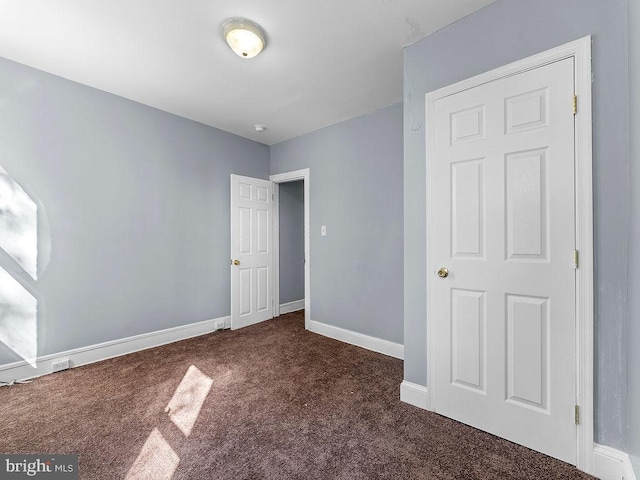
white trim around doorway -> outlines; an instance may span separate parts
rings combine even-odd
[[[274,317],[280,315],[280,303],[279,280],[280,273],[279,264],[279,184],[302,180],[304,192],[304,239],[305,261],[304,267],[305,289],[304,307],[305,311],[305,328],[309,330],[310,324],[310,306],[311,300],[310,277],[310,222],[309,217],[310,207],[310,171],[308,168],[269,176],[273,184],[274,200],[274,226],[273,230],[274,272]]]

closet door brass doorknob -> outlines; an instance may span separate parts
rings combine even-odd
[[[240,265],[240,261],[236,259],[236,260],[233,261],[233,264],[237,266],[238,265]]]
[[[442,267],[438,270],[437,275],[441,278],[445,278],[448,276],[449,272],[447,268],[446,267]]]

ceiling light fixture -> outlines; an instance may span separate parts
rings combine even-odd
[[[254,126],[255,131],[259,133],[265,132],[266,128],[264,125],[260,125],[258,124]]]
[[[224,22],[222,26],[222,35],[229,47],[239,56],[245,58],[252,58],[259,54],[266,46],[266,35],[263,29],[256,23],[243,18],[231,18]]]

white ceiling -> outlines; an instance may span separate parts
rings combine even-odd
[[[209,125],[270,145],[402,101],[403,47],[489,4],[493,0],[79,0],[0,0],[0,56]],[[221,39],[220,26],[228,17],[246,17],[258,23],[267,31],[268,44],[262,55],[248,60],[236,56]],[[254,124],[263,124],[268,128],[263,134],[253,131]]]

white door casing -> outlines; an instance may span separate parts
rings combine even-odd
[[[428,375],[429,408],[578,465],[582,470],[591,471],[592,432],[592,257],[590,67],[590,38],[580,40],[427,95],[428,245]],[[570,103],[575,91],[581,97],[575,123]],[[573,268],[573,248],[581,249],[580,271]],[[583,422],[574,426],[574,404],[580,404]],[[441,280],[436,273],[441,266],[449,268],[449,276]],[[545,85],[545,77],[565,77],[558,82]],[[534,278],[549,277],[536,286]],[[568,131],[568,142],[558,139]],[[538,73],[521,74],[536,68]],[[557,162],[558,154],[565,162]]]
[[[279,240],[278,213],[279,206],[278,192],[279,184],[295,181],[303,181],[304,197],[304,240],[305,260],[304,267],[305,297],[304,301],[305,307],[305,328],[308,329],[311,321],[311,291],[310,272],[311,262],[310,239],[310,168],[304,168],[299,170],[281,173],[270,176],[275,195],[274,212],[274,233],[273,237],[274,253],[274,290],[275,294],[274,315],[279,315]]]
[[[231,175],[231,328],[236,329],[248,326],[269,319],[273,317],[273,291],[272,202],[272,188],[271,181],[236,175]]]

